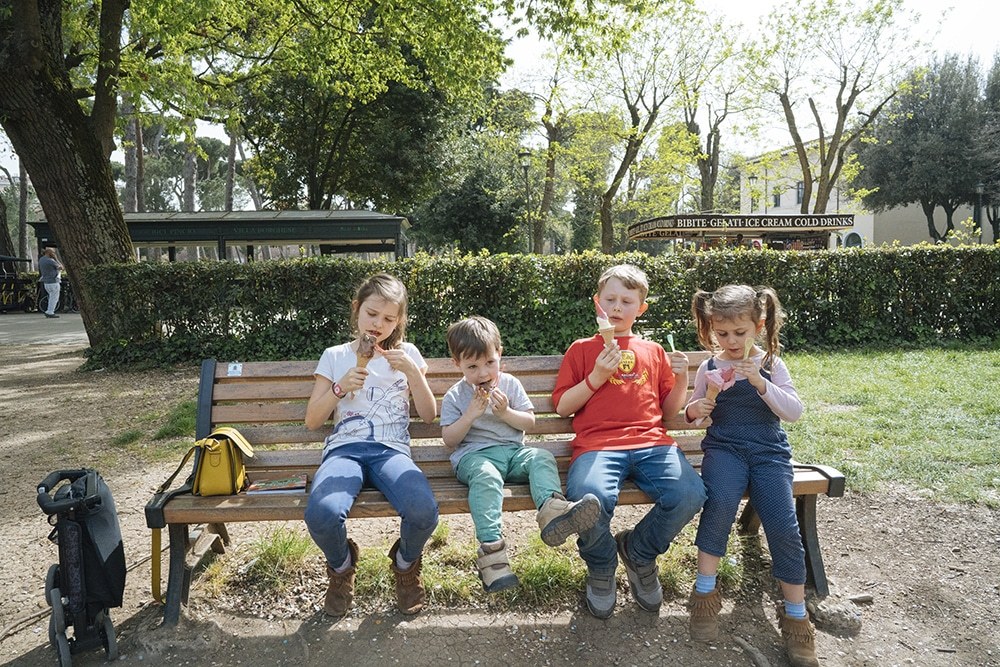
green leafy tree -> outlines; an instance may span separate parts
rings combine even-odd
[[[385,91],[367,101],[354,100],[328,87],[318,87],[306,76],[272,78],[266,85],[250,87],[244,99],[242,129],[256,153],[251,163],[256,182],[276,207],[320,209],[372,207],[379,210],[406,211],[432,192],[443,159],[444,135],[453,128],[454,118],[467,108],[449,101],[427,81],[418,89],[391,82]]]
[[[683,40],[678,46],[684,50],[678,71],[682,112],[686,130],[698,140],[699,150],[695,158],[700,186],[698,211],[706,212],[716,210],[716,187],[720,178],[724,127],[734,115],[742,114],[756,103],[750,82],[754,64],[751,50],[741,48],[738,28],[700,11],[690,11]]]
[[[528,249],[527,219],[523,214],[527,205],[525,187],[517,157],[520,139],[531,125],[532,101],[530,96],[520,91],[501,92],[489,87],[484,92],[483,113],[461,131],[450,134],[441,150],[442,159],[437,193],[416,208],[411,219],[414,224],[413,235],[422,246],[432,249],[456,248],[471,252],[486,249],[492,252],[522,252]]]
[[[898,84],[909,65],[909,55],[923,47],[909,29],[911,16],[903,7],[903,0],[808,0],[804,2],[790,0],[770,12],[764,28],[761,49],[756,55],[760,87],[776,105],[769,111],[780,113],[787,126],[802,175],[803,189],[801,212],[824,213],[851,149],[861,134],[870,127],[886,103],[898,93]],[[855,122],[859,111],[863,112],[863,122]],[[816,152],[815,164],[810,158],[811,148]]]
[[[132,262],[131,245],[108,160],[114,147],[119,94],[144,99],[160,108],[177,110],[182,125],[211,109],[222,109],[211,120],[231,120],[229,110],[238,109],[234,82],[276,72],[309,73],[315,80],[357,100],[372,100],[392,82],[413,86],[426,79],[425,72],[450,99],[478,95],[482,75],[494,71],[503,48],[487,19],[495,10],[513,14],[522,3],[483,4],[458,0],[433,0],[429,3],[333,3],[328,0],[275,0],[264,4],[242,0],[106,0],[96,5],[78,0],[19,0],[0,9],[0,122],[31,178],[47,218],[61,246],[64,260],[92,346],[111,342],[117,327],[109,316],[96,312],[84,275],[88,268],[110,262]],[[531,20],[555,32],[586,18],[583,12],[560,18],[570,2],[553,0],[531,5]]]
[[[963,63],[957,56],[949,55],[942,59],[933,61],[929,68],[920,68],[911,72],[900,92],[888,105],[872,128],[871,136],[860,143],[856,152],[861,169],[851,185],[860,192],[862,204],[876,212],[912,203],[919,203],[925,215],[929,238],[936,242],[954,231],[953,213],[961,203],[973,203],[976,183],[986,166],[978,146],[983,124],[983,106],[981,100],[981,77],[977,61],[970,59]],[[946,231],[942,235],[936,228],[933,215],[939,205],[946,212]]]
[[[985,187],[986,216],[991,225],[994,243],[1000,242],[1000,53],[996,53],[986,77],[983,102],[984,124],[980,144],[981,150],[978,155],[983,166],[980,181]]]
[[[594,31],[578,59],[578,74],[600,109],[616,111],[620,120],[619,128],[615,130],[616,145],[613,153],[616,163],[600,199],[601,249],[608,254],[616,248],[614,217],[617,198],[646,142],[656,135],[664,111],[679,91],[680,50],[676,47],[683,39],[687,16],[692,6],[683,0],[670,0],[665,2],[632,3],[627,10],[610,11],[607,25]]]

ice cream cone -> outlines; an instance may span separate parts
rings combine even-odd
[[[603,327],[598,331],[604,340],[605,346],[609,346],[613,343],[615,330],[614,326],[608,327]]]
[[[376,346],[376,341],[374,337],[367,333],[363,333],[359,339],[357,353],[357,366],[364,369],[372,359],[374,355]]]
[[[720,387],[713,384],[708,384],[706,391],[706,398],[713,401],[716,399],[720,391]]]
[[[748,358],[753,347],[755,342],[753,338],[749,338],[745,341],[744,348],[744,353],[743,358],[744,360]]]

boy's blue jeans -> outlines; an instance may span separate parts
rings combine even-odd
[[[330,567],[339,567],[348,557],[346,518],[358,494],[366,483],[382,492],[401,517],[399,553],[404,560],[411,562],[417,560],[438,523],[438,506],[425,476],[407,455],[377,443],[367,442],[340,446],[328,451],[314,477],[305,512],[305,522],[313,539],[325,555]]]
[[[496,445],[466,454],[460,459],[455,476],[469,487],[468,499],[478,542],[492,542],[502,538],[502,511],[504,482],[528,482],[534,503],[537,509],[556,492],[561,493],[561,486],[555,459],[548,450],[517,445]]]
[[[652,508],[635,527],[629,542],[629,557],[637,567],[655,562],[657,556],[666,552],[674,538],[703,506],[706,496],[704,484],[679,447],[673,446],[654,446],[641,449],[590,451],[580,455],[572,463],[567,476],[567,495],[570,500],[578,500],[588,493],[596,495],[601,501],[602,511],[597,524],[589,531],[580,534],[577,543],[581,556],[592,573],[606,575],[614,573],[618,563],[617,546],[610,525],[622,483],[629,478],[655,501]]]

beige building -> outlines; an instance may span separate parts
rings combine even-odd
[[[749,160],[741,178],[741,214],[795,215],[800,213],[803,195],[802,176],[793,149],[788,148],[759,156]],[[831,249],[840,245],[857,246],[892,244],[913,245],[923,242],[931,242],[926,219],[921,206],[914,204],[875,214],[863,208],[860,203],[841,192],[841,188],[835,187],[826,210],[827,214],[854,214],[854,226],[831,238]],[[971,222],[974,210],[969,206],[960,206],[954,213],[953,220],[957,230],[967,220]],[[984,208],[982,212],[982,242],[988,244],[996,242]],[[945,211],[938,206],[934,212],[935,227],[940,235],[947,229]]]

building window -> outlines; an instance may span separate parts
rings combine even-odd
[[[803,203],[804,191],[804,181],[798,181],[796,185],[796,205]]]
[[[772,195],[773,203],[773,207],[778,208],[781,206],[781,193],[776,191]]]

